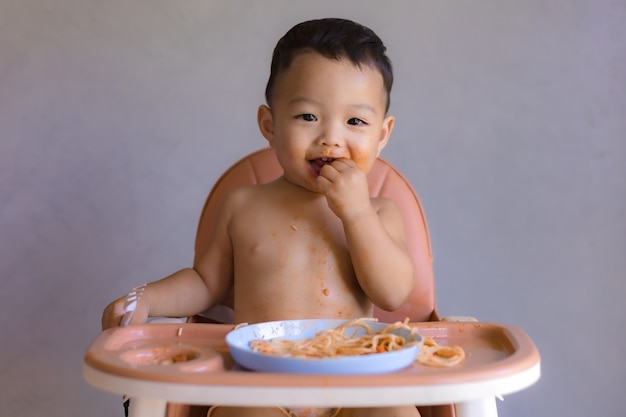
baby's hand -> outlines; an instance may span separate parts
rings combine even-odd
[[[124,313],[124,306],[126,295],[112,302],[104,309],[101,320],[102,330],[105,330],[109,328],[119,326]],[[142,296],[138,301],[136,308],[131,320],[130,324],[140,324],[147,321],[149,308],[145,300]]]
[[[369,209],[371,205],[366,174],[351,160],[346,159],[339,159],[323,166],[317,179],[317,184],[321,193],[326,195],[329,207],[337,216],[343,220],[348,218],[353,215]]]

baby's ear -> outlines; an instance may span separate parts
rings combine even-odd
[[[273,147],[274,141],[274,132],[273,117],[271,111],[269,107],[265,105],[261,105],[258,109],[257,118],[258,125],[261,132],[268,142],[270,147]]]
[[[379,156],[381,152],[386,145],[389,139],[395,123],[395,117],[390,115],[389,115],[384,118],[382,125],[378,147],[378,151],[377,156]]]

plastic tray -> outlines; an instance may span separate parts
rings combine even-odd
[[[311,387],[406,386],[419,384],[432,385],[486,380],[515,374],[531,368],[539,363],[539,354],[534,344],[524,332],[514,326],[475,322],[430,322],[426,323],[412,323],[424,337],[432,337],[440,345],[460,345],[467,352],[464,364],[450,368],[427,367],[416,363],[405,369],[388,374],[364,375],[286,374],[247,371],[237,366],[230,356],[224,336],[233,329],[232,325],[191,323],[183,324],[149,324],[110,329],[100,334],[88,348],[84,360],[86,365],[101,372],[126,378],[159,382],[228,386],[290,387],[294,386]],[[181,355],[191,360],[166,365],[161,363],[172,356]]]

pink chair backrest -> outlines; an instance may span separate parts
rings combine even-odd
[[[393,312],[389,312],[375,308],[375,315],[381,322],[393,322],[408,317],[413,321],[429,321],[437,319],[432,262],[432,255],[429,234],[422,207],[418,198],[410,184],[396,168],[382,158],[378,158],[368,176],[370,195],[389,198],[397,204],[402,211],[407,231],[408,248],[412,256],[416,273],[416,285],[411,295],[399,309]],[[264,148],[244,157],[229,168],[214,185],[207,199],[200,218],[195,245],[195,261],[202,254],[207,245],[216,212],[221,200],[233,189],[241,186],[269,182],[282,175],[282,170],[272,149]],[[232,308],[232,300],[225,300],[224,303]]]

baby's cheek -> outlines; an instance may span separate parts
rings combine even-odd
[[[365,171],[369,170],[370,161],[371,159],[369,155],[365,153],[359,153],[357,154],[353,154],[352,157],[353,162],[363,171]]]

